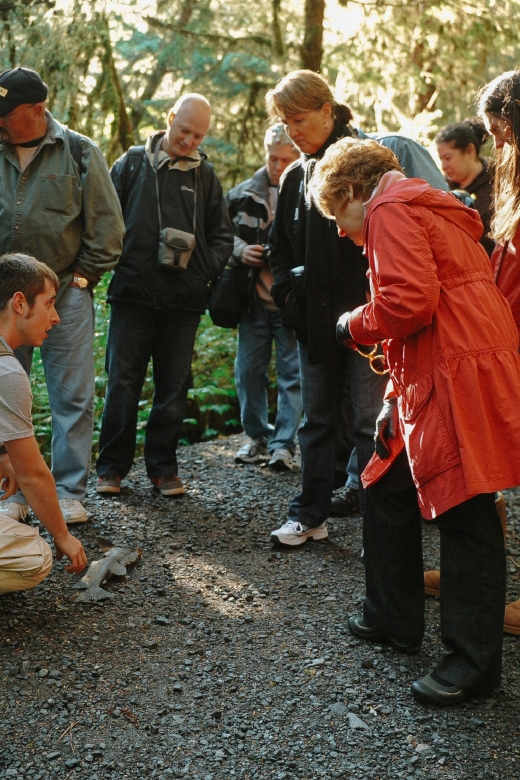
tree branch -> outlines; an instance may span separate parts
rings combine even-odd
[[[265,36],[257,35],[253,35],[236,37],[210,33],[202,33],[186,29],[177,24],[164,22],[154,17],[145,16],[143,17],[151,27],[155,27],[195,38],[199,38],[221,42],[224,41],[232,45],[244,42],[253,42],[271,47],[272,43],[271,39]]]

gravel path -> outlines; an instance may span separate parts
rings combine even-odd
[[[410,682],[428,672],[440,653],[437,599],[427,600],[427,631],[422,651],[412,658],[349,636],[346,617],[359,611],[364,591],[360,517],[330,521],[330,539],[280,553],[269,546],[269,532],[284,519],[288,500],[299,484],[299,473],[273,474],[266,467],[236,465],[232,459],[243,437],[236,436],[180,450],[181,474],[188,487],[187,496],[169,500],[152,493],[139,461],[118,498],[97,498],[92,480],[87,504],[92,520],[78,530],[91,560],[100,557],[96,536],[143,549],[143,560],[122,579],[106,586],[117,597],[98,606],[70,603],[72,579],[58,563],[51,577],[33,592],[0,598],[0,778],[46,779],[195,778],[202,780],[332,779],[517,780],[520,776],[520,719],[519,638],[505,637],[503,687],[493,697],[444,711],[415,704],[408,690]],[[510,598],[520,598],[519,555],[520,491],[507,492],[509,522],[508,555]],[[436,565],[438,537],[434,527],[425,525],[426,566]]]

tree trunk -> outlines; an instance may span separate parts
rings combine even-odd
[[[111,163],[121,148],[125,152],[134,142],[133,132],[127,112],[122,88],[113,55],[113,51],[108,20],[102,18],[101,38],[104,50],[102,59],[108,82],[112,82],[107,91],[107,96],[115,116],[111,131],[111,145],[108,156]]]
[[[325,0],[306,0],[305,5],[305,26],[304,39],[300,51],[301,68],[319,71],[323,54],[323,26],[325,7]]]
[[[285,54],[285,46],[283,33],[279,17],[281,6],[281,0],[272,0],[272,34],[273,44],[272,42],[273,52],[277,58],[282,58]]]

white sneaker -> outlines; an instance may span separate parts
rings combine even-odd
[[[237,452],[235,458],[235,463],[243,463],[247,464],[251,463],[255,463],[261,460],[265,460],[268,456],[266,439],[262,437],[259,437],[255,439],[250,438]]]
[[[13,501],[9,502],[3,501],[5,502],[0,502],[0,512],[17,521],[23,522],[24,521],[29,510],[29,506],[27,504]]]
[[[328,531],[325,523],[313,528],[307,528],[300,523],[295,521],[287,521],[283,526],[271,533],[271,540],[273,544],[296,546],[302,544],[308,539],[320,540],[328,537]]]
[[[59,503],[62,510],[64,519],[66,524],[78,524],[87,522],[87,514],[85,509],[81,502],[77,500],[69,498],[64,498],[59,500]]]
[[[273,452],[268,464],[269,468],[276,471],[285,471],[292,470],[294,465],[292,452],[285,448],[279,448]]]

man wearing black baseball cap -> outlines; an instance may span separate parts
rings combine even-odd
[[[4,117],[9,114],[20,105],[40,103],[46,100],[48,92],[48,88],[39,75],[39,74],[32,70],[21,67],[4,71],[0,75],[0,117]]]
[[[52,268],[61,282],[56,305],[60,319],[41,348],[52,416],[52,470],[64,518],[68,524],[86,522],[87,516],[83,503],[90,462],[93,421],[94,375],[92,342],[94,329],[92,289],[104,273],[114,268],[120,255],[124,228],[118,199],[101,152],[90,139],[73,132],[55,120],[46,109],[48,88],[38,73],[26,68],[14,68],[0,73],[0,211],[0,254],[20,252],[36,257]],[[26,498],[19,492],[6,501],[0,502],[0,511],[15,520],[23,520],[28,510]],[[28,374],[31,366],[32,347],[20,347],[15,353]]]

